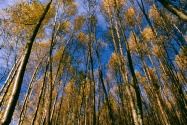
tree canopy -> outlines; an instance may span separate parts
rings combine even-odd
[[[37,125],[41,124],[50,125],[70,125],[74,124],[79,125],[144,125],[182,125],[187,124],[187,8],[187,2],[184,0],[160,0],[156,1],[152,0],[47,0],[21,0],[0,9],[0,93],[0,125],[16,124],[21,125]]]

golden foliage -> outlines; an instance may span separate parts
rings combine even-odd
[[[181,56],[187,57],[187,47],[185,46],[181,46],[180,51]]]
[[[154,37],[154,33],[153,33],[151,28],[149,27],[145,27],[144,30],[143,29],[141,36],[142,34],[142,39],[147,42],[150,42]]]
[[[180,54],[175,56],[175,62],[181,70],[185,71],[185,67],[187,71],[187,47],[182,46],[180,50]]]
[[[111,54],[113,55],[110,56],[109,63],[109,69],[112,70],[117,70],[119,66],[119,64],[120,56],[116,53],[115,52]]]
[[[144,44],[142,43],[138,43],[137,48],[139,49],[140,53],[145,54],[147,54],[149,52],[149,48]]]
[[[67,52],[64,47],[65,46],[61,46],[56,52],[53,57],[53,63],[54,67],[56,65],[58,67],[59,65],[59,69],[62,71],[64,68],[65,67],[71,68],[70,69],[70,71],[72,67],[71,66],[71,58],[67,53]],[[60,73],[58,74],[61,75],[64,73],[62,72]],[[54,70],[55,72],[58,68],[55,68]]]
[[[58,50],[54,55],[53,57],[53,61],[58,62],[60,62],[61,57],[62,59],[62,54],[64,50],[64,46],[61,46]]]
[[[158,57],[160,52],[159,51],[159,47],[157,46],[153,46],[152,51],[155,56]]]
[[[76,30],[80,30],[83,26],[85,22],[86,19],[85,16],[77,16],[79,17],[75,18],[73,25],[74,23],[74,29]]]
[[[156,57],[160,57],[162,53],[163,54],[164,53],[164,49],[156,45],[154,47],[153,45],[152,52]]]
[[[35,42],[33,45],[32,49],[31,58],[30,59],[35,62],[35,61],[38,62],[38,60],[44,57],[44,55],[47,55],[45,54],[49,51],[50,45],[50,39],[45,39],[47,40],[44,40],[40,42]]]
[[[13,6],[9,9],[7,14],[11,17],[11,22],[13,22],[15,27],[14,30],[17,30],[14,32],[19,32],[23,30],[25,30],[28,34],[31,31],[38,22],[40,18],[44,11],[45,7],[46,6],[41,3],[39,3],[35,1],[30,4],[24,3],[25,2],[17,3],[17,4]],[[52,4],[43,22],[42,21],[42,26],[48,23],[51,17],[52,18],[54,15],[54,10],[55,12],[54,5],[55,4]]]
[[[164,92],[169,95],[170,92],[170,88],[168,86],[164,86]]]
[[[70,4],[74,1],[72,0],[61,0],[59,1],[65,3],[66,1],[69,5]]]
[[[162,23],[160,15],[158,11],[158,8],[154,5],[150,7],[149,16],[152,20],[156,22],[156,23],[161,25]]]
[[[181,73],[177,73],[177,77],[178,77],[180,83],[185,83],[185,81],[183,75]]]
[[[68,21],[63,21],[60,23],[59,32],[65,31],[63,32],[68,32],[70,27],[70,24],[72,24]]]
[[[146,85],[146,81],[147,83],[146,77],[142,75],[139,71],[135,71],[136,76],[138,79],[139,83],[144,84],[142,85]]]
[[[166,36],[159,36],[159,38],[158,42],[161,43],[166,41],[167,40]]]
[[[76,14],[78,10],[77,6],[78,6],[76,2],[72,2],[68,7],[66,14],[69,16],[75,15]]]
[[[126,4],[126,1],[124,0],[104,0],[103,3],[105,6],[114,6],[121,7]]]
[[[85,33],[81,32],[80,31],[77,35],[78,42],[79,40],[81,43],[85,43],[87,40],[87,35],[86,37]]]
[[[66,93],[71,93],[73,89],[75,82],[75,80],[73,79],[69,81],[64,89]]]
[[[150,37],[150,41],[154,44],[159,44],[163,43],[167,40],[166,36],[165,36],[160,35],[156,37],[153,39],[154,38],[151,39]],[[145,38],[144,39],[146,42]]]
[[[129,26],[135,26],[136,24],[135,20],[136,14],[135,10],[131,7],[127,9],[125,13],[124,19]]]
[[[136,13],[134,9],[131,7],[130,8],[129,7],[125,13],[125,16],[130,18],[134,17]]]
[[[147,71],[148,71],[151,82],[154,88],[154,90],[159,90],[160,85],[159,87],[159,81],[158,81],[156,72],[154,71],[155,70],[149,67],[147,67]]]
[[[84,85],[85,83],[85,90],[81,90],[84,91],[85,91],[85,95],[87,99],[88,98],[91,91],[90,88],[91,85],[88,78],[86,78]]]
[[[130,32],[130,35],[128,40],[129,44],[129,47],[131,51],[136,51],[137,44],[136,46],[137,43],[135,42],[139,40],[137,36],[135,34],[134,36],[132,32]]]
[[[132,52],[138,52],[146,54],[148,52],[148,48],[142,43],[139,42],[139,39],[137,35],[132,33],[131,31],[130,36],[128,40],[129,44],[129,47]]]
[[[124,0],[103,0],[102,6],[102,10],[104,10],[106,12],[113,11],[111,10],[118,8],[122,8],[125,4],[126,6],[126,1]]]

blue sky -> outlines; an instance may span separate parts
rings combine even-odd
[[[0,0],[0,9],[8,7],[10,5],[12,5],[16,2],[14,1],[19,1],[17,0]]]

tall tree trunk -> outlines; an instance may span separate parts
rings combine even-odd
[[[1,106],[7,93],[8,93],[8,91],[11,85],[13,80],[14,80],[14,78],[16,75],[16,73],[20,64],[20,60],[17,65],[16,63],[11,70],[10,73],[7,78],[0,91],[0,94],[3,94],[1,95],[0,106]],[[4,94],[3,92],[4,90]]]
[[[102,86],[104,94],[106,99],[107,105],[109,112],[109,116],[111,120],[112,124],[113,125],[115,125],[115,120],[113,116],[113,113],[110,101],[109,100],[105,85],[104,84],[103,74],[100,60],[100,56],[98,50],[98,46],[96,49],[96,54],[98,59],[99,71],[99,76]]]
[[[42,100],[42,96],[46,96],[43,94],[45,94],[46,88],[47,88],[45,84],[46,82],[47,69],[49,65],[49,61],[48,60],[45,68],[45,72],[43,78],[41,90],[39,94],[38,100],[36,104],[35,110],[34,111],[34,115],[32,119],[31,125],[35,125],[33,124],[35,123],[39,108],[41,100]]]
[[[125,89],[128,95],[131,108],[132,116],[133,116],[133,120],[135,125],[139,125],[138,117],[136,111],[135,105],[134,105],[131,93],[129,88],[128,81],[127,83],[128,77],[127,79],[124,73],[126,72],[124,68],[124,60],[117,58],[117,62],[118,62],[120,66],[119,65],[120,73],[121,73],[124,84],[126,83],[128,85],[125,85]],[[111,30],[112,40],[114,45],[115,51],[118,55],[119,57],[117,45],[115,39],[114,35],[114,31],[112,31],[117,29],[115,28],[114,28],[112,29]],[[112,23],[112,18],[110,12],[109,13],[110,25],[113,27],[114,27]],[[120,55],[123,55],[123,51],[121,46],[120,49]],[[118,38],[117,39],[119,42],[120,44],[120,40],[119,35],[118,33],[117,36]],[[117,33],[117,31],[115,32]]]
[[[35,80],[38,70],[45,56],[39,61],[38,65],[37,65],[32,77],[30,82],[29,85],[28,89],[23,102],[24,102],[19,116],[18,125],[22,125],[25,113],[26,113],[27,105],[27,104],[29,100],[28,100],[30,97],[32,92],[34,80]]]
[[[160,88],[154,86],[159,86],[157,82],[156,84],[155,82],[152,78],[148,69],[147,69],[145,61],[143,59],[142,55],[143,55],[139,49],[137,45],[138,43],[137,39],[136,38],[135,33],[136,32],[132,31],[136,46],[136,50],[138,54],[138,56],[139,56],[143,66],[144,70],[144,71],[147,76],[148,81],[151,86],[150,90],[152,87],[153,89],[153,91],[156,92],[156,93],[152,93],[154,97],[155,96],[156,97],[156,101],[160,110],[162,118],[165,124],[165,125],[169,125],[169,123],[166,115],[161,104],[160,99],[157,93],[160,92],[159,90],[156,90]]]
[[[91,43],[92,45],[91,41],[89,41],[89,45],[87,46],[89,46],[89,50],[87,51],[89,51],[89,55],[91,67],[91,77],[90,84],[92,92],[93,96],[92,94],[93,102],[93,125],[96,125],[97,121],[96,123],[96,108],[95,103],[96,105],[95,96],[95,84],[94,71],[94,67],[92,53],[92,47]]]
[[[19,67],[15,81],[11,95],[7,106],[0,124],[3,125],[5,125],[10,124],[12,116],[13,116],[13,113],[15,109],[19,96],[22,84],[23,78],[26,68],[27,63],[30,56],[31,51],[33,43],[35,39],[41,25],[41,24],[45,17],[49,9],[52,2],[52,0],[50,0],[50,1],[47,5],[44,12],[41,17],[33,32],[33,34],[30,39],[30,40],[26,45],[25,49],[26,49],[24,54],[22,58],[21,59],[21,63]]]
[[[158,0],[162,5],[172,13],[177,16],[182,20],[186,22],[187,22],[187,14],[186,14],[179,9],[175,7],[171,4],[165,0]]]
[[[1,89],[0,89],[0,94],[2,94],[3,93],[3,91],[6,91],[5,87],[6,88],[6,86],[9,86],[12,81],[14,78],[15,77],[17,71],[20,64],[20,59],[21,57],[16,62],[13,66],[10,71],[9,74],[7,77],[2,87],[1,87]],[[22,56],[22,53],[21,53],[21,56]],[[0,101],[0,102],[2,102]],[[1,106],[1,104],[0,105]],[[8,88],[7,88],[8,89]],[[4,89],[5,89],[5,90]]]
[[[127,39],[124,33],[123,28],[121,24],[121,21],[119,17],[119,13],[117,13],[117,17],[118,19],[116,27],[116,32],[118,32],[118,24],[119,26],[120,31],[125,43],[125,46],[127,54],[128,64],[130,71],[131,74],[133,79],[134,87],[136,95],[137,105],[137,109],[138,121],[140,125],[144,124],[143,123],[143,115],[142,102],[141,95],[141,91],[138,84],[138,79],[137,81],[136,75],[134,69],[132,58],[128,43]]]

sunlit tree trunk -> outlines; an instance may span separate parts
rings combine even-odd
[[[156,97],[156,101],[160,110],[162,117],[163,120],[166,125],[169,125],[169,123],[166,115],[164,111],[163,112],[163,108],[161,104],[160,99],[157,93],[160,93],[158,86],[159,86],[158,83],[155,82],[152,78],[148,69],[147,68],[146,64],[142,56],[143,55],[145,55],[145,53],[142,53],[137,44],[138,44],[138,42],[135,35],[134,31],[132,31],[133,36],[135,41],[136,46],[136,50],[138,54],[138,56],[139,56],[143,66],[144,72],[146,73],[149,84],[151,87],[150,89],[153,88],[153,91],[152,93],[154,97],[155,96]],[[153,93],[154,91],[156,93]],[[152,91],[152,90],[149,90],[151,91]]]
[[[17,63],[19,64],[15,64],[11,70],[7,78],[2,87],[0,91],[0,94],[3,94],[1,95],[0,106],[1,106],[7,93],[8,93],[8,91],[13,81],[15,76],[16,76],[16,72],[18,71],[18,68],[20,64],[20,62]]]
[[[46,92],[46,87],[47,89],[46,85],[46,81],[47,77],[46,78],[47,74],[47,70],[49,65],[49,61],[48,60],[46,65],[44,74],[42,82],[41,89],[39,93],[38,99],[36,104],[37,104],[34,111],[34,115],[32,119],[31,125],[35,125],[33,124],[35,123],[39,108],[39,107],[41,103],[42,97],[44,98],[46,96],[44,95]]]
[[[120,34],[122,37],[125,43],[125,47],[127,54],[128,64],[130,71],[131,74],[133,79],[134,87],[136,95],[137,105],[137,109],[138,121],[140,125],[144,124],[143,123],[143,113],[142,104],[141,95],[141,91],[138,84],[138,80],[137,79],[134,71],[134,67],[133,65],[131,53],[129,47],[126,36],[125,36],[124,32],[124,28],[122,26],[121,20],[119,14],[120,14],[118,9],[117,7],[115,11],[116,17],[116,24],[115,29],[116,27],[116,33],[118,33],[118,29],[120,32]],[[120,37],[119,36],[119,35],[117,35],[119,38],[118,38],[120,41]],[[115,3],[117,6],[116,1],[116,0],[115,1]],[[119,30],[118,27],[119,26]]]
[[[176,89],[177,89],[179,98],[182,98],[178,100],[178,101],[185,111],[186,109],[185,104],[186,106],[186,100],[182,91],[181,91],[182,89],[178,80],[177,76],[175,76],[175,74],[172,70],[170,66],[169,66],[167,61],[165,57],[165,53],[161,52],[160,54],[164,62],[165,63],[166,63],[167,72],[164,73],[169,74],[170,77],[171,75],[171,79],[172,81],[175,85]],[[149,19],[147,14],[146,13],[143,2],[142,5],[142,7],[138,1],[137,2],[144,15],[146,19],[146,20],[151,28],[151,29],[155,36],[155,38],[159,39],[158,35],[155,30],[152,24],[151,23],[150,19]],[[161,50],[163,46],[161,45],[157,42],[157,46],[158,45]],[[185,117],[186,115],[186,113],[182,111],[184,114]],[[159,57],[159,62],[162,62],[160,59]]]
[[[41,64],[45,56],[39,61],[38,65],[37,65],[35,70],[34,71],[33,75],[29,84],[29,86],[26,94],[24,99],[21,111],[19,116],[18,125],[22,125],[25,114],[27,109],[27,105],[32,92],[33,87],[34,85],[34,81],[35,79]]]
[[[113,112],[112,109],[108,96],[104,82],[102,69],[100,60],[100,56],[98,50],[98,46],[96,49],[96,54],[98,59],[99,69],[99,76],[102,86],[104,94],[106,99],[107,105],[109,112],[109,116],[112,122],[112,125],[116,124],[115,123],[115,120],[113,116]]]
[[[41,24],[45,17],[49,9],[52,2],[52,0],[47,4],[47,5],[45,10],[40,19],[33,32],[33,34],[30,39],[30,41],[26,44],[25,51],[25,52],[22,58],[21,57],[21,62],[19,67],[18,70],[17,74],[13,88],[9,101],[4,114],[2,119],[1,122],[2,125],[6,125],[10,123],[11,121],[12,116],[15,108],[16,106],[17,101],[19,97],[20,92],[22,84],[23,78],[25,71],[28,60],[31,52],[32,46],[34,42],[36,36],[41,25]]]
[[[126,83],[128,85],[125,85],[125,89],[127,93],[129,98],[129,102],[131,107],[131,110],[134,122],[135,125],[139,125],[138,117],[136,112],[135,105],[134,105],[131,93],[129,89],[129,87],[126,77],[124,73],[126,72],[124,68],[124,63],[122,63],[122,59],[117,58],[119,59],[117,60],[120,66],[119,69],[120,67],[120,73],[121,73],[124,84]],[[110,33],[111,32],[113,44],[114,44],[115,51],[118,55],[118,50],[116,42],[114,36],[114,32],[113,30],[115,29],[111,29]],[[113,28],[114,27],[112,23],[112,19],[110,13],[109,11],[109,13],[110,24]],[[120,54],[123,58],[123,51],[121,46],[120,49]],[[118,42],[120,39],[118,34],[118,36]],[[119,44],[121,44],[120,42]]]

